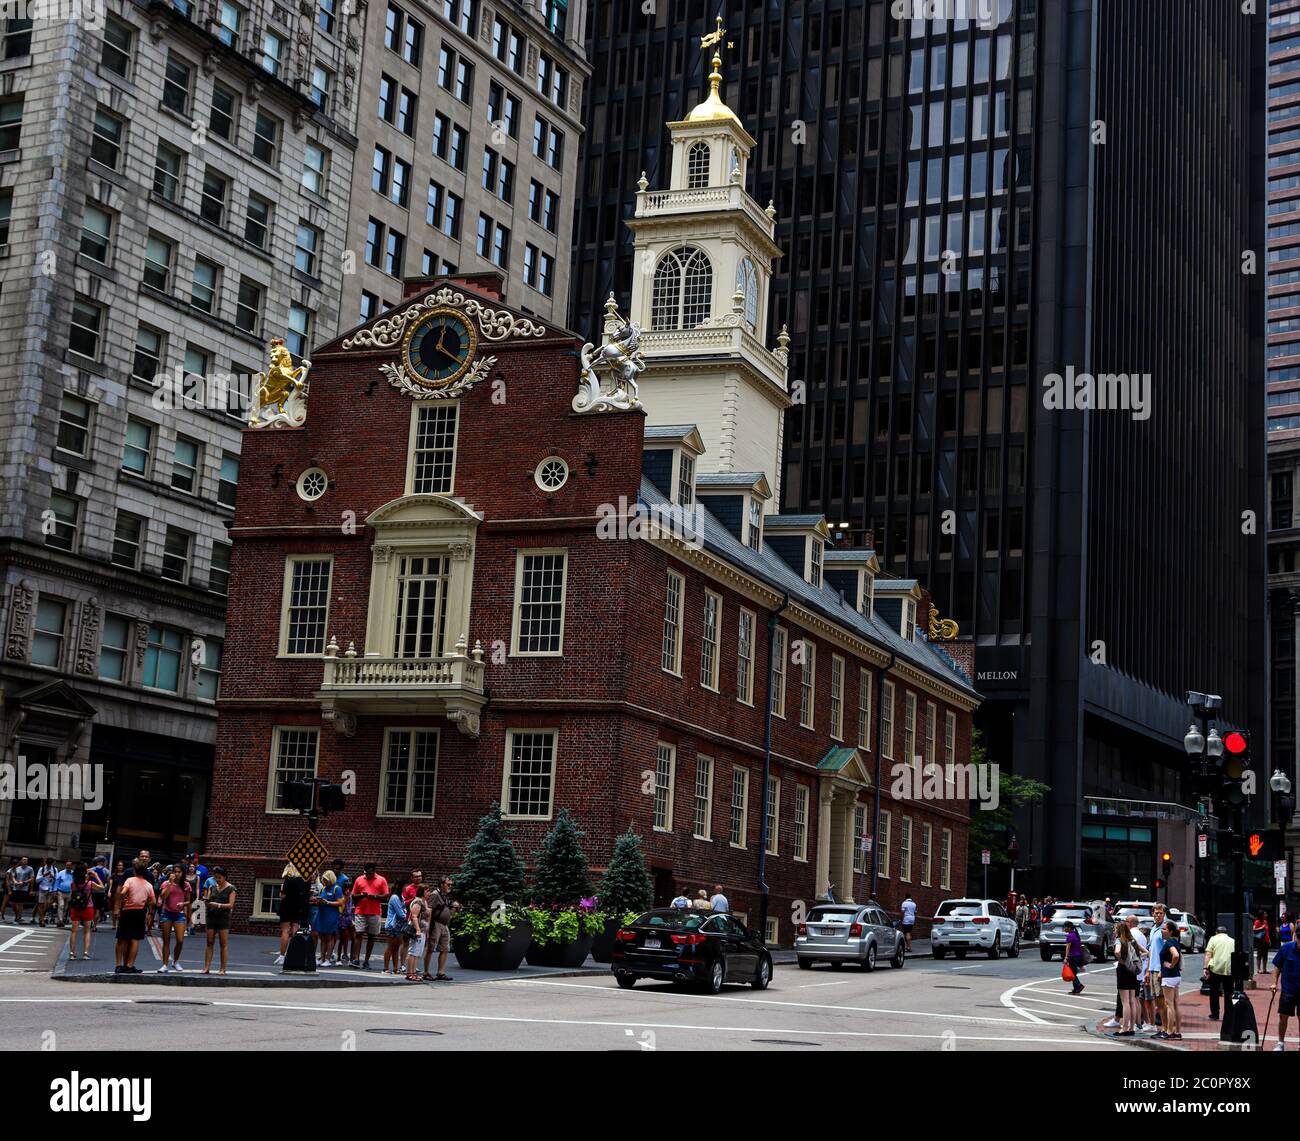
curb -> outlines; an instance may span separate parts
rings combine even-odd
[[[199,972],[160,976],[155,972],[136,975],[121,975],[111,972],[89,974],[67,975],[61,962],[50,975],[53,980],[68,983],[88,983],[122,985],[155,985],[181,987],[233,987],[263,989],[326,988],[373,988],[410,986],[405,979],[381,976],[363,977],[335,977],[325,974],[249,978],[235,975],[204,975]],[[525,982],[561,978],[603,976],[609,971],[600,969],[579,969],[540,975],[515,976],[511,973],[473,972],[474,978],[463,972],[455,981],[471,984],[493,981]]]
[[[1084,1023],[1081,1028],[1086,1034],[1101,1040],[1118,1042],[1123,1045],[1127,1045],[1149,1050],[1177,1052],[1191,1052],[1189,1048],[1184,1046],[1179,1046],[1156,1039],[1136,1037],[1130,1040],[1116,1040],[1110,1033],[1101,1031]]]

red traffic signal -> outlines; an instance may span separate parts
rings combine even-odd
[[[1239,731],[1231,731],[1223,737],[1224,748],[1229,754],[1238,755],[1247,753],[1249,748],[1249,735]]]
[[[1265,846],[1265,840],[1263,835],[1258,832],[1251,832],[1248,837],[1248,853],[1250,857],[1257,858],[1263,853]]]

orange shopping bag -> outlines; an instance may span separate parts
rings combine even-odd
[[[1067,961],[1063,965],[1061,975],[1062,980],[1068,982],[1074,982],[1076,978],[1075,973]]]

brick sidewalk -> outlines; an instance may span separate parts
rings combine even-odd
[[[1151,1048],[1190,1051],[1216,1051],[1221,1049],[1219,1039],[1221,1021],[1212,1021],[1209,1016],[1209,996],[1200,994],[1200,969],[1188,974],[1180,999],[1183,1038],[1179,1041],[1167,1042],[1145,1034],[1124,1040]],[[1261,1049],[1271,1051],[1275,1045],[1278,1021],[1276,1000],[1270,1008],[1272,974],[1262,972],[1256,976],[1257,989],[1244,991],[1254,1008]],[[1300,1019],[1293,1018],[1288,1029],[1288,1049],[1300,1049]],[[1097,1034],[1109,1036],[1114,1030],[1102,1027],[1103,1019],[1094,1028]],[[1220,998],[1221,1016],[1226,1002]]]

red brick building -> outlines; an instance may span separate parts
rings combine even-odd
[[[731,179],[708,227],[714,253],[690,252],[665,231],[654,281],[636,285],[631,312],[655,310],[640,345],[611,305],[600,350],[504,305],[493,275],[416,282],[390,313],[312,352],[309,396],[283,376],[287,400],[244,434],[208,859],[226,864],[240,892],[242,918],[272,917],[283,859],[304,821],[283,808],[284,780],[310,775],[346,783],[346,810],[324,818],[319,835],[352,869],[372,858],[391,876],[456,868],[481,813],[499,800],[527,862],[561,807],[575,816],[597,870],[628,826],[642,835],[658,899],[721,882],[736,910],[757,922],[763,836],[771,939],[790,942],[793,908],[825,894],[866,899],[874,857],[880,859],[878,898],[892,908],[910,891],[923,913],[965,887],[968,802],[895,796],[896,765],[964,764],[977,695],[952,658],[925,638],[928,599],[916,583],[881,579],[871,551],[835,551],[825,519],[771,515],[781,412],[788,402],[782,350],[767,352],[760,317],[748,321],[745,288],[765,289],[772,253],[759,231],[771,221]],[[683,122],[681,173],[700,179],[705,145],[743,165],[749,152],[740,123],[712,114]],[[667,231],[674,202],[643,187],[637,214]],[[773,460],[767,472],[734,469],[766,448]],[[717,265],[732,238],[749,269]],[[747,400],[775,410],[746,420]],[[701,290],[700,257],[714,263]]]

